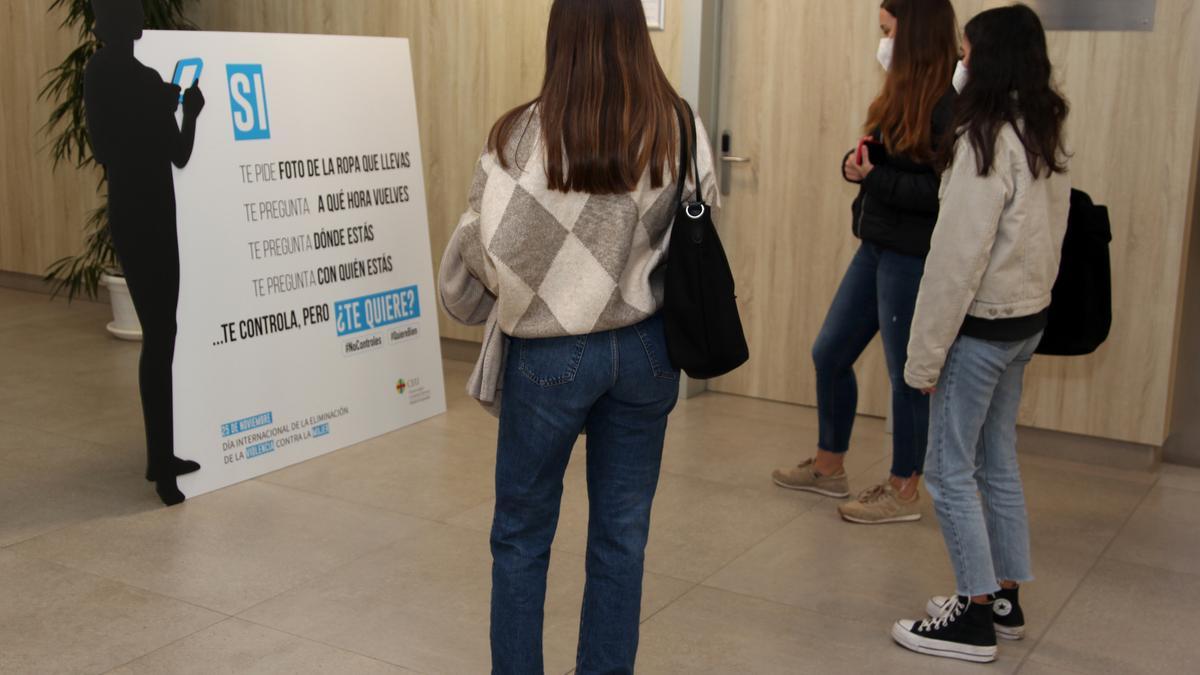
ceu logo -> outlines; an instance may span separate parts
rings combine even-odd
[[[259,64],[228,64],[227,73],[235,141],[270,139],[270,127],[263,67]]]
[[[396,389],[397,393],[403,395],[407,389],[408,385],[404,379],[399,379],[396,385]]]

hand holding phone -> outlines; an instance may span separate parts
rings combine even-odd
[[[856,163],[862,167],[864,164],[877,165],[881,163],[884,155],[883,150],[885,146],[872,136],[868,135],[860,139],[856,154]]]
[[[199,87],[199,81],[197,78],[188,89],[184,91],[182,98],[184,111],[184,114],[193,118],[198,117],[205,105],[205,99]]]

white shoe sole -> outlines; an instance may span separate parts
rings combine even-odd
[[[974,646],[945,641],[923,638],[912,633],[898,622],[892,626],[891,634],[895,642],[903,647],[915,652],[932,656],[948,658],[979,663],[989,663],[996,660],[997,652],[997,646]]]
[[[911,514],[903,516],[898,516],[877,520],[872,520],[862,519],[847,515],[839,512],[839,515],[845,520],[852,523],[869,525],[910,522],[918,521],[922,518],[921,514]]]
[[[1010,627],[995,623],[994,625],[997,636],[999,638],[1011,641],[1018,641],[1024,639],[1025,635],[1025,626]],[[940,616],[945,610],[945,608],[936,604],[931,599],[927,604],[926,611],[927,615],[933,618]]]
[[[800,491],[809,492],[832,498],[848,498],[850,495],[849,491],[845,492],[839,492],[831,491],[809,486],[795,486],[787,484],[773,478],[773,482],[779,487],[795,491]]]
[[[1009,627],[1003,626],[999,624],[994,624],[996,633],[999,638],[1012,641],[1018,641],[1024,639],[1025,635],[1025,626]]]

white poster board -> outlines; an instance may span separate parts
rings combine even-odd
[[[175,172],[181,275],[174,371],[175,455],[200,462],[201,471],[179,478],[179,487],[189,498],[318,456],[446,411],[417,116],[408,41],[402,39],[236,33],[147,31],[137,44],[136,57],[169,82],[175,77],[185,88],[198,73],[207,104],[198,120],[195,148],[188,166]]]

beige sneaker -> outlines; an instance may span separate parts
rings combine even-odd
[[[809,459],[796,467],[773,470],[773,479],[776,485],[784,488],[801,491],[806,491],[837,498],[845,498],[849,496],[848,478],[844,470],[830,476],[821,476],[816,474],[814,470],[814,459]]]
[[[910,500],[902,500],[898,492],[890,483],[886,482],[863,491],[856,500],[839,506],[838,510],[842,518],[847,521],[862,524],[880,524],[917,521],[921,519],[919,492]]]

